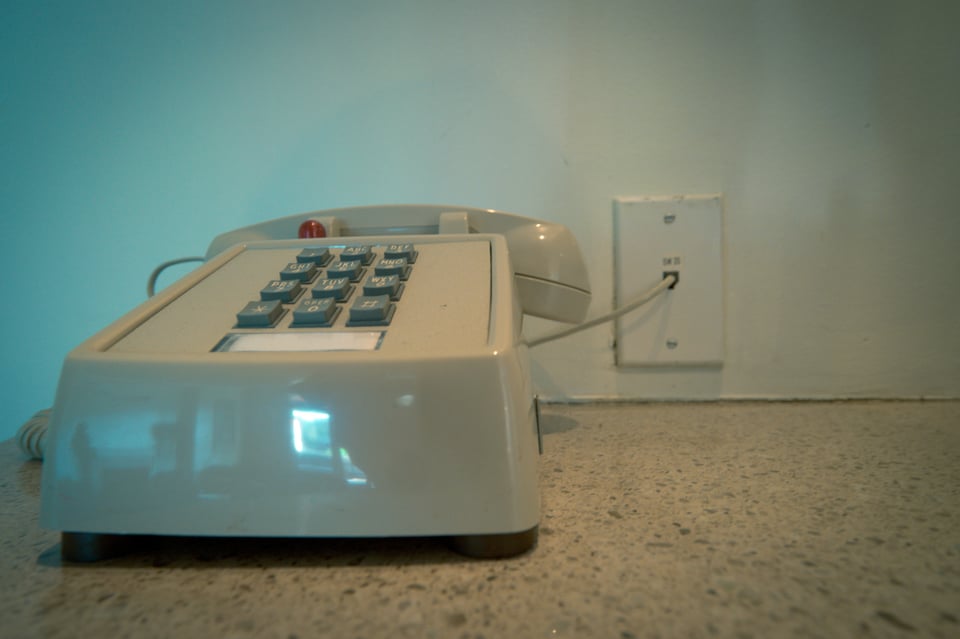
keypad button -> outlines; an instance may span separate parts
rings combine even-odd
[[[417,251],[415,251],[414,245],[409,243],[403,244],[391,244],[385,247],[384,252],[384,258],[405,258],[409,263],[413,263],[416,259]]]
[[[277,300],[287,303],[293,302],[300,293],[302,289],[300,282],[297,280],[271,280],[260,292],[260,297],[262,301]]]
[[[283,280],[296,280],[302,282],[310,282],[317,273],[316,264],[309,262],[295,262],[287,264],[284,269],[280,271],[280,278]]]
[[[364,265],[368,265],[373,260],[374,255],[370,246],[362,245],[364,246],[354,246],[346,247],[340,252],[340,261],[357,261]]]
[[[283,308],[279,300],[270,300],[268,301],[253,301],[248,303],[241,311],[236,314],[238,327],[268,327],[273,325],[283,313]]]
[[[344,261],[341,259],[331,263],[327,268],[326,274],[328,278],[346,278],[352,281],[358,281],[361,275],[363,270],[360,265],[360,261]]]
[[[386,295],[357,297],[349,310],[348,326],[381,325],[389,323],[395,310],[395,306]]]
[[[382,258],[375,267],[375,274],[379,276],[396,275],[402,280],[406,280],[409,276],[410,268],[405,258]]]
[[[311,290],[311,294],[313,298],[331,298],[340,301],[345,300],[354,288],[347,278],[322,278],[315,284]]]
[[[395,300],[398,296],[401,284],[397,275],[390,275],[382,276],[374,275],[367,279],[363,286],[363,295],[368,296],[387,295]]]
[[[301,326],[303,325],[326,326],[330,325],[338,312],[338,308],[333,298],[314,299],[305,298],[293,309],[293,325]]]
[[[311,263],[322,266],[329,262],[333,257],[328,248],[308,248],[302,250],[297,256],[297,262],[304,263]]]

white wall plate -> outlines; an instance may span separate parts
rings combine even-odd
[[[724,357],[723,296],[722,200],[719,194],[710,195],[619,198],[614,201],[614,281],[615,306],[620,307],[661,280],[665,271],[676,271],[680,278],[674,289],[668,290],[643,307],[618,319],[615,325],[615,357],[617,366],[721,365]]]

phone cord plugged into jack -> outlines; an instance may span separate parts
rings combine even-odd
[[[625,305],[611,312],[565,329],[539,337],[523,341],[528,347],[532,347],[556,340],[593,327],[613,320],[634,310],[645,304],[676,284],[678,278],[672,274],[666,274],[661,282]]]

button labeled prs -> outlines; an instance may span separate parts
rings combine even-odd
[[[271,280],[260,292],[260,297],[262,301],[275,300],[279,300],[282,302],[290,303],[298,296],[302,288],[299,280]]]

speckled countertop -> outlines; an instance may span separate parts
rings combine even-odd
[[[7,637],[480,637],[805,637],[960,636],[960,402],[844,402],[547,406],[544,412],[545,451],[541,461],[542,516],[540,543],[534,551],[512,560],[487,561],[463,559],[434,539],[378,540],[168,540],[130,556],[90,565],[63,565],[59,558],[58,535],[37,528],[40,464],[23,460],[10,441],[0,445],[2,468],[0,536],[0,636]]]

